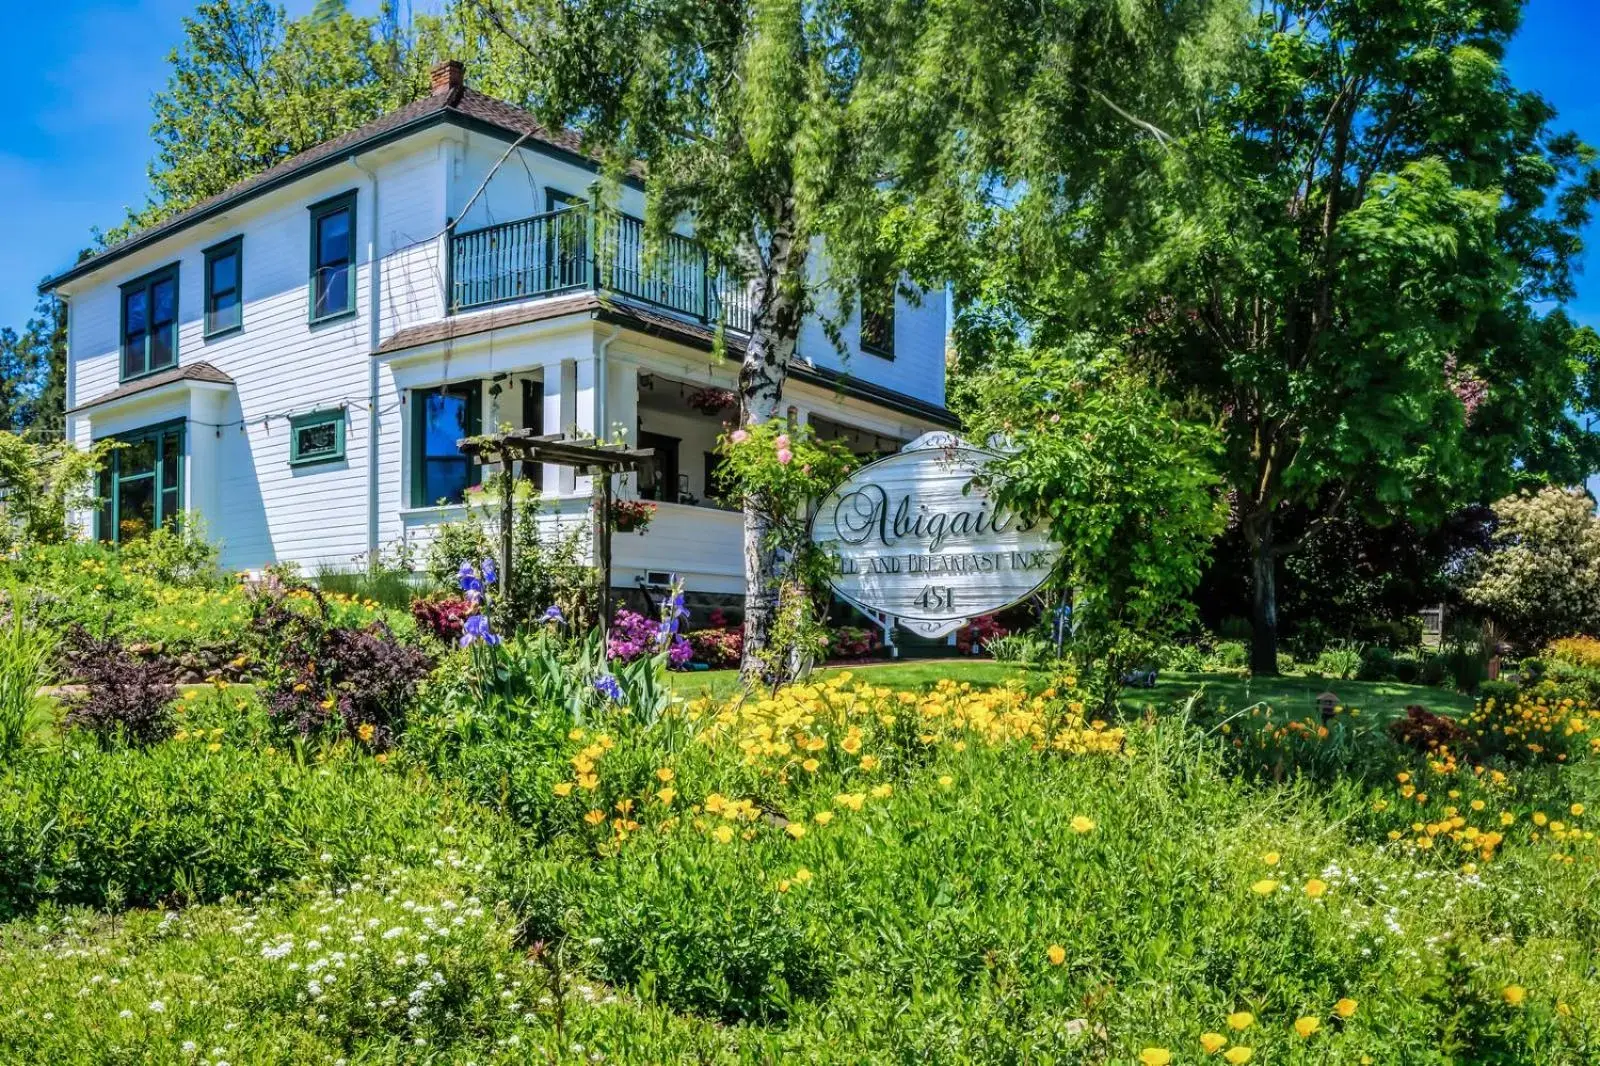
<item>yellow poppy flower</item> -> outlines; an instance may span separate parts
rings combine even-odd
[[[1086,834],[1092,831],[1096,828],[1096,822],[1084,815],[1076,815],[1071,819],[1069,824],[1073,831],[1079,834]]]
[[[1278,852],[1274,851],[1269,851],[1261,856],[1261,861],[1268,866],[1276,866],[1280,860],[1280,856]]]
[[[1347,997],[1338,1000],[1334,1007],[1334,1012],[1341,1018],[1347,1019],[1351,1017],[1356,1013],[1358,1006],[1358,1001]]]
[[[1056,966],[1060,966],[1064,963],[1066,956],[1065,950],[1061,945],[1053,944],[1047,948],[1047,957],[1051,965]]]
[[[1502,992],[1502,996],[1507,1004],[1513,1006],[1519,1006],[1525,1001],[1527,993],[1523,986],[1513,984],[1505,987]]]
[[[1320,1029],[1320,1019],[1310,1016],[1304,1016],[1297,1019],[1293,1024],[1294,1031],[1303,1039],[1309,1038]]]
[[[1223,1057],[1225,1061],[1235,1066],[1240,1066],[1251,1061],[1253,1057],[1253,1049],[1245,1046],[1235,1046],[1226,1052]]]
[[[1200,1044],[1207,1055],[1214,1055],[1227,1044],[1227,1039],[1223,1034],[1212,1032],[1206,1032],[1200,1038]]]
[[[1161,1047],[1147,1047],[1141,1051],[1139,1060],[1142,1066],[1168,1066],[1172,1061],[1172,1056],[1169,1050]]]
[[[1304,888],[1305,893],[1310,897],[1314,899],[1319,898],[1327,892],[1329,887],[1327,883],[1317,878],[1313,878],[1307,882]]]
[[[1251,889],[1254,893],[1264,896],[1268,895],[1275,891],[1279,886],[1278,882],[1270,879],[1262,879],[1255,882],[1251,885]]]
[[[1229,1028],[1235,1031],[1242,1031],[1253,1025],[1256,1017],[1248,1011],[1240,1011],[1228,1014],[1226,1021]]]

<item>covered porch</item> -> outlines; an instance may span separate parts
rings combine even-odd
[[[584,330],[550,333],[527,345],[492,344],[452,351],[450,361],[397,359],[391,363],[398,407],[403,410],[397,536],[415,558],[424,558],[439,528],[478,507],[486,518],[497,513],[498,502],[482,491],[484,480],[501,468],[461,454],[461,438],[510,429],[587,436],[654,452],[650,469],[616,476],[615,497],[652,501],[655,513],[643,532],[618,532],[613,539],[613,586],[620,590],[659,585],[676,573],[690,592],[733,599],[743,595],[743,516],[718,480],[717,439],[738,420],[735,364],[707,362],[703,355],[672,352],[657,341],[583,322]],[[863,459],[891,452],[932,423],[908,421],[903,414],[803,382],[791,381],[786,414],[792,425],[810,424],[821,437],[840,440]],[[565,467],[517,461],[511,470],[542,497],[541,531],[554,536],[588,523],[592,505],[591,479]]]

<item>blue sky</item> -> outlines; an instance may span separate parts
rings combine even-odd
[[[12,40],[28,42],[10,66],[8,77],[30,79],[32,86],[15,88],[0,115],[0,302],[0,325],[21,326],[35,304],[34,287],[42,277],[71,264],[93,226],[108,227],[122,221],[128,206],[144,202],[147,164],[151,155],[149,100],[167,79],[166,55],[181,39],[180,17],[193,9],[192,0],[147,0],[141,3],[118,3],[113,0],[55,0],[47,3],[10,3],[6,22]],[[1600,146],[1600,94],[1594,93],[1593,42],[1600,18],[1592,0],[1531,0],[1525,26],[1509,57],[1517,83],[1539,90],[1560,109],[1562,123]],[[1572,310],[1578,319],[1600,327],[1600,265],[1580,280],[1580,296]],[[291,14],[309,10],[314,0],[289,0]],[[353,0],[353,11],[375,10],[378,0]],[[1600,225],[1589,236],[1600,248]],[[1590,252],[1589,261],[1600,264],[1600,252]]]

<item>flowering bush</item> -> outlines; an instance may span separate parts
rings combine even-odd
[[[1430,711],[1419,705],[1410,705],[1405,708],[1405,716],[1390,723],[1389,732],[1397,742],[1421,754],[1434,755],[1454,750],[1459,751],[1466,747],[1470,738],[1468,731],[1456,720]]]
[[[1584,669],[1600,670],[1600,640],[1585,636],[1573,636],[1559,639],[1550,643],[1545,650],[1544,657],[1548,659]]]
[[[464,622],[473,609],[473,605],[463,596],[439,596],[416,599],[411,605],[411,612],[420,631],[446,643],[457,643],[462,635]]]
[[[613,529],[622,533],[634,532],[643,534],[652,522],[657,510],[656,504],[650,501],[628,498],[612,499],[609,519]]]
[[[708,627],[690,633],[688,637],[695,659],[713,668],[724,668],[737,666],[742,658],[743,638],[742,626],[730,623],[719,608],[710,614]]]
[[[971,654],[975,649],[986,649],[990,641],[1008,636],[1008,632],[993,615],[986,615],[974,619],[957,632],[957,648],[963,654]]]
[[[676,669],[685,667],[693,657],[693,650],[688,640],[680,633],[673,631],[664,638],[662,624],[626,608],[616,611],[609,634],[608,657],[613,660],[628,663],[659,652],[665,638],[669,665]]]
[[[881,635],[878,630],[872,628],[849,626],[836,626],[829,631],[828,644],[828,653],[830,657],[840,659],[859,659],[873,655],[882,645]]]

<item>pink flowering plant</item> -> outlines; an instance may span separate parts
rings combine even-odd
[[[798,675],[827,645],[819,620],[825,616],[829,577],[835,564],[832,556],[811,543],[806,520],[806,503],[824,496],[853,469],[856,459],[840,442],[818,440],[807,426],[791,427],[784,419],[734,428],[720,439],[719,449],[724,458],[722,484],[725,499],[736,500],[766,531],[764,547],[783,560],[773,592],[778,618],[767,645],[743,650],[760,665],[763,678],[774,684]]]
[[[736,428],[720,437],[719,450],[725,460],[721,469],[722,488],[729,499],[737,499],[746,510],[755,510],[767,517],[776,549],[793,552],[801,550],[809,543],[804,515],[806,502],[823,497],[854,468],[855,457],[838,442],[817,439],[808,426],[791,427],[782,419]]]

